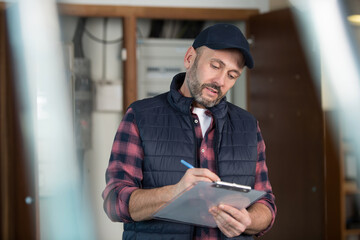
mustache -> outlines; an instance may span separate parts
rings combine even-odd
[[[221,95],[221,90],[219,86],[215,84],[209,83],[205,84],[204,84],[200,87],[203,89],[207,87],[209,87],[215,89],[218,93],[219,94]]]

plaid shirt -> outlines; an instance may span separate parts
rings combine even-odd
[[[107,184],[103,193],[104,203],[104,208],[109,217],[113,221],[132,222],[128,209],[128,205],[131,193],[139,187],[143,177],[143,173],[141,168],[144,155],[138,130],[135,121],[135,117],[131,107],[125,115],[118,129],[113,145],[108,168],[106,174],[106,180]],[[256,166],[256,176],[254,189],[259,190],[266,191],[267,195],[263,198],[257,201],[268,206],[272,213],[272,221],[269,227],[258,235],[263,235],[273,225],[276,213],[276,208],[272,192],[272,188],[269,181],[267,167],[265,161],[265,144],[262,138],[259,126],[257,134],[258,142],[257,148],[258,152],[258,160]],[[198,152],[198,159],[200,159],[200,168],[207,168],[215,173],[215,155],[213,145],[215,130],[215,125],[213,119],[203,139],[199,120],[196,114],[192,114],[193,117],[197,141],[199,147]],[[220,230],[217,228],[210,228],[196,227],[194,239],[199,240],[215,240],[220,239]],[[210,111],[206,111],[206,114],[211,115]]]

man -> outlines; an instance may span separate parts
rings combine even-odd
[[[246,39],[237,27],[229,24],[216,24],[201,32],[186,53],[184,59],[186,73],[180,73],[173,78],[169,92],[147,99],[134,102],[128,109],[116,134],[106,175],[107,185],[103,193],[105,211],[111,220],[124,222],[123,239],[251,239],[254,234],[261,235],[272,227],[276,213],[276,208],[265,161],[265,145],[261,135],[257,120],[248,112],[226,101],[225,94],[231,89],[246,66],[252,68],[253,62]],[[268,193],[247,209],[238,209],[223,204],[209,209],[219,228],[206,228],[157,220],[150,217],[158,208],[188,187],[199,181],[213,181],[221,180],[246,185]],[[188,170],[179,162],[182,158],[196,167]]]

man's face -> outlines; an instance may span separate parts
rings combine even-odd
[[[219,103],[221,99],[225,96],[229,89],[233,86],[243,70],[244,60],[242,54],[237,50],[232,49],[222,50],[213,50],[203,46],[202,49],[198,50],[196,57],[193,63],[188,69],[185,80],[190,96],[195,98],[196,104],[199,107],[211,107]]]

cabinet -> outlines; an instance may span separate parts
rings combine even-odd
[[[266,240],[282,239],[301,240],[325,240],[325,198],[326,194],[324,183],[325,176],[323,111],[318,98],[319,90],[315,87],[319,80],[309,69],[307,59],[300,40],[292,13],[288,8],[251,17],[248,27],[250,34],[254,40],[251,51],[257,66],[249,72],[250,78],[248,82],[249,95],[248,100],[249,111],[257,117],[266,145],[266,159],[269,170],[269,176],[276,199],[276,204],[278,208],[277,216],[273,228],[260,239]]]
[[[354,147],[350,138],[345,132],[337,113],[333,112],[325,112],[325,138],[326,144],[325,148],[326,158],[326,169],[327,203],[327,239],[357,240],[360,239],[360,178],[359,163],[354,151]]]
[[[155,96],[161,93],[169,91],[171,81],[174,75],[180,72],[185,72],[185,68],[183,63],[183,59],[189,46],[192,44],[193,40],[183,39],[139,39],[137,42],[139,56],[138,57],[138,99]]]

